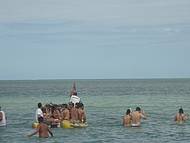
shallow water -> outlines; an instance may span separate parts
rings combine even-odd
[[[26,135],[33,131],[31,125],[34,119],[34,115],[38,101],[43,103],[43,104],[52,102],[55,103],[67,103],[69,99],[68,95],[73,81],[71,80],[51,80],[17,81],[0,81],[0,104],[7,115],[8,119],[8,124],[6,128],[0,128],[0,142],[7,143],[24,143],[28,142],[35,143],[33,142],[42,143],[72,143],[70,142],[87,143],[89,142],[94,143],[108,142],[133,143],[140,142],[144,143],[151,142],[157,143],[164,142],[170,143],[183,142],[190,142],[190,122],[188,121],[181,125],[176,125],[173,120],[175,114],[180,106],[183,106],[185,112],[190,113],[190,79],[154,79],[150,80],[76,80],[78,93],[84,103],[87,114],[87,120],[89,125],[87,128],[79,129],[64,129],[60,128],[52,129],[55,137],[47,139],[40,139],[35,136],[27,139]],[[142,107],[148,115],[148,119],[142,121],[142,126],[139,128],[126,128],[121,125],[121,119],[127,108],[135,109],[137,105],[138,106]]]

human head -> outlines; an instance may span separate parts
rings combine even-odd
[[[69,103],[68,109],[69,108],[70,109],[74,107],[74,103],[70,102]]]
[[[75,108],[79,108],[80,107],[80,103],[76,103],[75,106]]]
[[[66,104],[62,104],[62,107],[65,108],[63,109],[68,108],[68,105]]]
[[[46,113],[46,109],[47,108],[43,107],[41,109],[43,113]]]
[[[43,122],[43,117],[39,116],[41,117],[38,117],[38,121],[39,123]]]
[[[139,111],[140,113],[141,109],[140,107],[136,107],[136,111]]]
[[[127,108],[126,115],[128,115],[132,112],[130,111],[132,110],[128,109]]]
[[[38,103],[38,108],[42,108],[42,103]]]
[[[83,110],[84,107],[84,104],[80,102],[80,106]]]
[[[75,91],[74,90],[73,95],[77,96],[77,92]]]
[[[182,108],[179,109],[179,114],[183,114],[184,112]]]

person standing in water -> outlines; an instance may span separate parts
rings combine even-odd
[[[63,109],[62,114],[61,118],[62,116],[62,120],[68,120],[69,122],[70,118],[70,113],[68,109],[68,105],[67,104],[63,104]]]
[[[83,103],[77,103],[78,109],[78,119],[80,123],[86,123],[86,113],[85,112]]]
[[[36,111],[36,116],[35,114],[36,122],[38,122],[38,118],[41,117],[43,117],[42,106],[42,104],[40,103],[38,103],[38,109]]]
[[[69,107],[70,117],[70,122],[73,123],[78,123],[78,118],[79,120],[78,115],[78,111],[76,107],[75,108],[74,103],[69,103]]]
[[[146,119],[146,117],[144,113],[142,111],[140,107],[136,107],[136,111],[132,112],[131,117],[131,126],[134,127],[139,127],[141,124],[141,120],[142,118]]]
[[[1,105],[0,108],[0,126],[6,126],[6,119],[5,112],[1,110]]]
[[[31,134],[28,135],[28,137],[30,137],[38,133],[40,138],[48,138],[49,137],[49,133],[53,138],[53,134],[49,128],[48,125],[43,122],[43,117],[40,117],[38,118],[39,124],[36,130],[36,131]]]
[[[184,112],[182,108],[183,107],[181,107],[176,115],[174,120],[178,123],[182,123],[188,119],[188,115],[184,114]]]
[[[74,107],[75,105],[75,104],[80,102],[80,99],[77,95],[76,85],[74,81],[70,94],[70,102],[74,103]]]
[[[131,110],[129,109],[127,109],[126,114],[123,118],[123,126],[128,127],[132,126],[131,125],[131,118],[132,120],[131,114]]]

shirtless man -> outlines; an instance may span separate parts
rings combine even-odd
[[[63,104],[62,118],[62,120],[69,120],[70,118],[70,113],[67,107],[67,104]]]
[[[184,114],[184,112],[182,108],[180,108],[178,113],[177,113],[175,117],[175,121],[178,123],[182,123],[188,119],[188,116]]]
[[[142,118],[146,119],[146,115],[145,117],[144,112],[143,114],[140,107],[138,107],[137,106],[136,111],[132,112],[131,117],[132,121],[131,122],[131,126],[134,127],[139,127],[141,123],[141,118]]]
[[[70,119],[71,123],[77,123],[78,121],[78,111],[76,107],[74,107],[74,103],[69,103]]]
[[[52,114],[49,120],[51,123],[51,128],[54,128],[59,127],[61,118],[60,113],[57,107],[57,105],[54,105],[52,108]]]
[[[128,108],[126,114],[123,118],[123,126],[127,127],[131,126],[131,118],[132,120],[131,114],[131,110],[129,109]]]
[[[33,133],[27,136],[30,137],[38,133],[40,138],[48,138],[49,137],[49,133],[53,138],[53,134],[47,125],[48,124],[43,123],[43,117],[39,117],[38,119],[39,125],[36,131]]]
[[[85,123],[86,121],[86,113],[85,112],[83,103],[79,103],[77,104],[78,106],[78,118],[80,123]]]

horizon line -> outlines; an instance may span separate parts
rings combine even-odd
[[[56,79],[58,78],[54,78],[50,79],[52,78],[47,79],[49,78],[45,79],[0,79],[0,81],[41,81],[45,80],[43,81],[50,80],[149,80],[164,79],[190,79],[190,77],[173,77],[175,78],[167,77],[162,77],[158,78],[154,77],[155,78],[75,78],[77,79],[71,78],[62,78]]]

